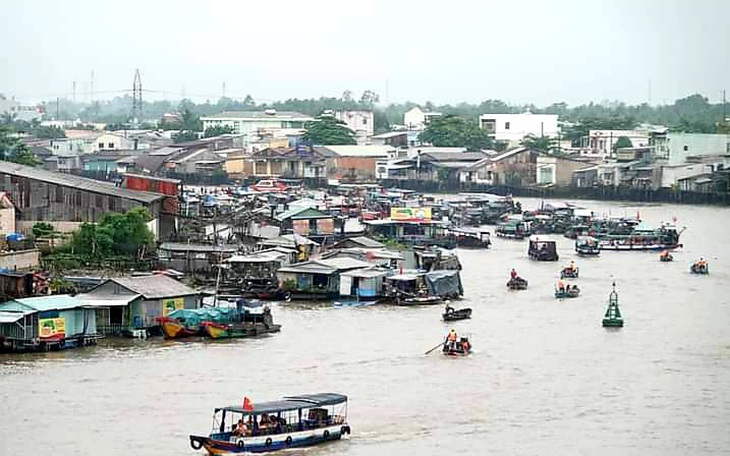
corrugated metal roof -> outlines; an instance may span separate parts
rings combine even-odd
[[[0,324],[7,323],[14,323],[21,319],[25,316],[35,312],[13,311],[0,311]]]
[[[18,304],[37,311],[63,310],[76,308],[84,306],[84,302],[77,298],[69,295],[52,295],[50,296],[40,296],[16,299],[0,304],[0,309],[5,310],[27,310],[22,307],[19,307]]]
[[[375,158],[388,157],[392,152],[396,151],[396,148],[392,146],[368,145],[341,145],[339,146],[323,146],[322,148],[330,150],[340,157],[354,157]]]
[[[86,178],[69,174],[53,172],[45,170],[17,164],[5,161],[0,161],[0,173],[21,177],[90,192],[108,195],[145,203],[150,203],[163,198],[164,196],[158,194],[119,187],[109,183]]]
[[[365,268],[373,266],[369,263],[352,258],[348,257],[340,257],[338,258],[333,258],[322,260],[316,260],[317,264],[318,263],[337,270],[347,270],[359,268]]]
[[[218,245],[218,246],[202,244],[192,244],[169,242],[165,242],[160,245],[159,249],[163,250],[174,251],[208,252],[235,252],[238,250],[238,246],[234,245]]]
[[[182,296],[196,295],[198,292],[178,281],[163,275],[154,275],[150,276],[112,278],[110,280],[142,296],[146,299],[155,299]]]
[[[345,239],[336,243],[335,245],[347,243],[348,241],[353,242],[361,246],[371,248],[383,248],[385,245],[382,243],[371,238],[363,236],[356,237]]]
[[[83,301],[86,306],[99,308],[108,307],[122,307],[126,306],[133,301],[142,295],[99,295],[95,294],[89,295],[82,294],[77,296]]]
[[[278,272],[283,273],[293,273],[316,274],[330,275],[336,272],[336,269],[314,261],[307,261],[309,262],[299,263],[284,267],[279,269]]]
[[[381,270],[377,269],[358,269],[342,273],[341,276],[351,277],[366,278],[385,277],[388,273],[388,271]]]
[[[226,111],[218,114],[207,116],[201,118],[201,121],[223,119],[253,119],[260,120],[264,119],[279,120],[287,120],[291,119],[296,120],[313,120],[313,117],[300,113],[292,111],[275,111],[270,114],[265,111]]]

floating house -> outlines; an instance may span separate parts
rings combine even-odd
[[[366,234],[376,239],[385,240],[394,240],[400,243],[410,245],[437,245],[448,248],[452,248],[456,247],[456,242],[455,237],[448,234],[445,223],[440,221],[427,219],[417,220],[403,220],[389,218],[377,220],[368,220],[363,222],[366,227]]]
[[[281,247],[295,250],[297,253],[297,261],[304,261],[308,260],[310,256],[318,252],[320,244],[306,237],[296,234],[288,234],[277,237],[263,240],[258,243],[258,246],[263,249]]]
[[[187,273],[208,272],[211,270],[212,266],[233,255],[237,252],[239,246],[233,245],[212,245],[166,242],[161,244],[158,250],[158,255],[160,266],[164,268],[170,268]]]
[[[97,309],[87,305],[82,299],[68,295],[53,295],[16,299],[0,304],[0,349],[12,351],[40,351],[78,347],[93,344],[102,337],[97,331]]]
[[[292,232],[299,235],[309,237],[321,241],[336,234],[335,229],[334,216],[313,207],[300,206],[275,216],[280,223],[281,232]]]
[[[337,297],[340,292],[340,275],[345,272],[360,269],[370,268],[372,264],[352,258],[333,258],[335,259],[312,260],[280,268],[277,272],[280,288],[290,293],[292,299],[329,299]]]
[[[369,268],[365,269],[357,269],[346,272],[340,273],[340,296],[344,297],[348,297],[359,300],[369,301],[376,300],[383,296],[384,283],[385,279],[388,275],[392,275],[392,270],[387,270],[375,268]]]
[[[147,276],[110,278],[87,293],[77,296],[88,305],[99,309],[97,317],[97,326],[102,334],[124,335],[136,330],[146,330],[150,334],[156,334],[159,329],[158,317],[163,317],[174,310],[198,308],[201,298],[198,292],[178,281],[164,275],[151,275]]]
[[[386,245],[374,239],[364,236],[359,236],[357,237],[348,238],[337,242],[333,245],[334,250],[335,249],[361,248],[366,249],[382,249]]]

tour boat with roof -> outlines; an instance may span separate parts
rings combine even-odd
[[[247,398],[240,405],[216,408],[214,412],[213,428],[209,436],[189,435],[190,446],[196,450],[204,449],[211,455],[258,453],[311,446],[339,439],[350,434],[350,427],[347,421],[347,396],[336,393],[319,393],[284,397],[277,401],[253,403]]]

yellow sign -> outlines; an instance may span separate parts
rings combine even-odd
[[[49,318],[47,319],[39,319],[39,337],[45,339],[51,338],[58,339],[65,339],[65,318]]]
[[[178,298],[172,299],[164,300],[162,304],[163,306],[163,316],[167,316],[171,312],[175,310],[179,310],[184,308],[184,298]]]
[[[396,221],[430,221],[432,217],[431,208],[427,207],[413,207],[415,208],[406,207],[404,208],[391,208],[390,219]]]

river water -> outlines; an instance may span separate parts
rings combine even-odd
[[[473,319],[452,324],[457,331],[471,335],[475,353],[468,358],[454,359],[423,353],[440,341],[450,327],[440,321],[441,307],[404,308],[385,306],[346,308],[309,304],[273,304],[274,317],[283,325],[282,333],[261,339],[220,342],[196,342],[109,340],[97,347],[46,354],[0,356],[0,454],[109,455],[193,455],[186,436],[210,431],[213,407],[240,403],[245,394],[255,402],[289,394],[330,391],[350,395],[349,418],[353,433],[349,439],[291,453],[312,455],[477,454],[647,455],[730,454],[730,212],[722,208],[662,205],[644,206],[581,202],[600,213],[639,215],[653,224],[677,216],[679,226],[688,226],[681,239],[685,246],[671,263],[660,263],[656,253],[604,252],[599,258],[579,259],[572,254],[572,241],[557,235],[561,263],[536,263],[526,259],[527,242],[496,239],[490,251],[460,251],[466,298],[454,307],[473,307]],[[561,264],[575,257],[580,267],[581,297],[559,302],[552,294]],[[600,325],[614,275],[626,327],[608,331]],[[511,266],[530,282],[529,290],[511,293],[505,286]],[[689,275],[689,264],[701,255],[709,259],[710,276]],[[538,206],[536,200],[520,199],[526,209]]]

